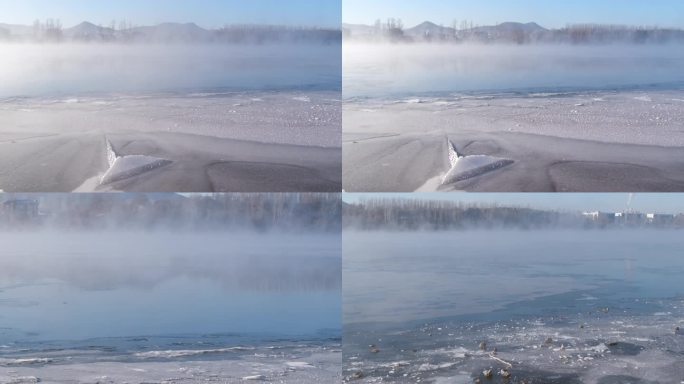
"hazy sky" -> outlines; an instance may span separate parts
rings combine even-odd
[[[534,208],[574,211],[591,211],[595,210],[608,211],[623,211],[627,209],[630,194],[622,193],[596,193],[592,194],[576,193],[531,193],[527,194],[517,193],[493,193],[489,194],[483,193],[472,194],[464,193],[423,193],[403,194],[392,193],[388,194],[343,194],[344,201],[351,203],[363,199],[383,197],[415,199],[461,201],[468,202],[497,203],[501,205],[528,206]],[[684,213],[684,194],[666,194],[662,193],[642,194],[633,194],[631,208],[646,213]]]
[[[492,25],[506,21],[529,22],[534,21],[547,28],[562,27],[569,23],[598,23],[640,25],[658,25],[664,27],[677,27],[684,28],[684,0],[661,0],[655,1],[633,0],[563,0],[559,1],[539,0],[486,0],[482,1],[464,0],[344,0],[343,11],[343,22],[350,23],[372,24],[378,18],[384,19],[390,17],[401,18],[408,28],[427,20],[440,24],[451,25],[454,19],[468,19],[479,25]]]
[[[21,24],[32,24],[34,20],[50,18],[60,19],[66,28],[86,20],[98,24],[109,25],[113,19],[126,19],[137,25],[151,25],[163,22],[194,22],[206,28],[220,27],[226,24],[260,24],[301,25],[339,28],[341,13],[341,0],[335,0],[58,0],[0,0],[0,23]]]

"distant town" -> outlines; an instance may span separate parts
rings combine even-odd
[[[621,212],[580,211],[576,212],[545,210],[522,207],[440,201],[392,199],[373,199],[353,204],[343,204],[343,227],[365,230],[454,230],[477,229],[606,229],[645,228],[672,229],[684,229],[684,213],[674,213],[638,212],[628,208]]]
[[[585,24],[570,25],[559,29],[548,29],[534,22],[523,23],[515,22],[506,22],[491,26],[479,26],[469,20],[455,20],[449,25],[441,25],[428,21],[412,27],[406,27],[401,19],[391,18],[384,20],[378,19],[373,25],[353,24],[343,24],[343,35],[345,40],[349,41],[415,43],[425,42],[432,43],[500,43],[523,44],[606,44],[620,43],[633,44],[658,43],[684,43],[684,30],[660,28],[652,26],[636,26]]]

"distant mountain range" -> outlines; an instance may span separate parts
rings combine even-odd
[[[422,37],[430,35],[437,36],[443,35],[452,36],[463,31],[474,31],[492,33],[507,33],[513,31],[536,32],[549,30],[533,22],[524,24],[515,22],[507,22],[492,26],[481,26],[458,29],[436,24],[426,20],[425,22],[410,28],[403,29],[405,36]],[[343,29],[348,31],[355,35],[370,35],[374,34],[378,31],[378,27],[374,26],[359,24],[351,24],[343,23]],[[382,23],[380,27],[385,27]]]
[[[260,43],[284,41],[299,42],[321,42],[332,43],[341,41],[341,31],[332,29],[306,28],[278,26],[249,25],[243,26],[229,26],[219,29],[205,29],[194,23],[164,23],[153,26],[143,26],[116,28],[98,25],[85,21],[75,26],[64,29],[56,22],[37,23],[33,26],[0,23],[0,40],[25,41],[74,41],[97,42],[203,42]]]
[[[508,22],[493,26],[487,26],[468,28],[467,31],[492,34],[497,34],[509,33],[517,31],[528,33],[539,32],[548,30],[535,23],[525,23]],[[423,37],[431,35],[436,36],[444,35],[447,36],[454,36],[459,32],[456,28],[440,26],[432,22],[426,21],[412,28],[404,30],[407,36],[419,37]]]
[[[459,42],[466,41],[489,42],[536,43],[534,42],[549,43],[563,42],[572,43],[605,43],[622,42],[635,43],[668,42],[675,41],[684,42],[684,31],[677,29],[667,29],[588,24],[580,25],[574,25],[559,29],[547,29],[534,22],[523,23],[515,22],[506,22],[491,26],[476,26],[466,23],[457,28],[440,25],[427,21],[413,27],[405,28],[396,19],[390,19],[384,22],[380,21],[375,25],[351,24],[343,23],[343,34],[346,39],[365,40],[369,41],[378,40],[392,40],[396,42],[419,42],[423,41],[440,42]]]

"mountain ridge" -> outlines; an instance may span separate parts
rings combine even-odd
[[[252,42],[261,43],[275,41],[323,41],[328,43],[341,40],[341,30],[312,27],[301,27],[262,25],[228,25],[224,27],[215,29],[206,29],[193,22],[167,22],[145,26],[133,26],[124,22],[121,27],[97,25],[89,21],[84,21],[78,24],[64,29],[58,21],[49,20],[44,23],[37,22],[34,26],[0,23],[0,39],[4,40],[25,41],[62,41],[66,40],[92,42],[108,42],[112,41],[137,42],[227,42],[235,43],[244,42]]]
[[[388,40],[396,42],[424,41],[429,42],[458,42],[462,41],[483,42],[498,42],[522,44],[535,43],[563,43],[580,44],[603,43],[665,43],[673,41],[684,43],[684,29],[613,25],[587,24],[569,25],[563,28],[553,29],[546,28],[535,22],[516,22],[508,21],[494,25],[478,26],[463,22],[460,27],[439,25],[431,21],[425,21],[412,27],[404,27],[399,19],[388,19],[387,22],[378,22],[374,25],[356,24],[343,23],[343,35],[347,38],[357,38],[369,40]]]

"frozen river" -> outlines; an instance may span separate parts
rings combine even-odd
[[[640,46],[482,45],[381,45],[346,44],[344,60],[343,186],[346,192],[468,191],[473,192],[581,192],[684,191],[684,175],[680,159],[683,153],[684,59],[680,46],[648,45]],[[464,159],[458,167],[449,157],[451,146]]]
[[[133,379],[162,380],[176,378],[181,382],[201,382],[217,377],[232,381],[255,375],[292,382],[318,380],[339,375],[340,337],[340,293],[341,285],[339,237],[328,235],[297,237],[287,235],[155,233],[147,234],[116,233],[24,234],[2,234],[3,253],[0,268],[0,382],[34,377],[46,382],[74,379],[89,383],[107,374],[117,382]]]
[[[105,191],[160,192],[252,192],[341,191],[341,50],[339,44],[231,45],[216,44],[188,45],[46,44],[1,44],[0,49],[7,57],[0,66],[0,190],[7,192],[82,192]]]
[[[682,245],[681,236],[674,232],[638,232],[628,231],[510,232],[490,231],[486,232],[418,233],[411,234],[347,233],[344,239],[344,374],[346,379],[367,382],[441,382],[472,383],[475,378],[485,379],[483,372],[491,368],[495,377],[502,378],[501,370],[508,370],[513,383],[534,382],[557,383],[634,383],[679,382],[684,376],[680,362],[684,353],[684,334],[674,329],[684,323],[684,287],[680,279],[684,266],[678,251]]]

